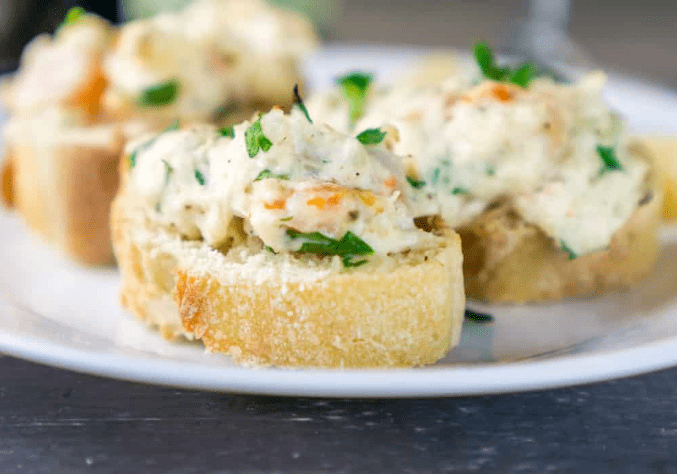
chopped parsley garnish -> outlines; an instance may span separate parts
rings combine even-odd
[[[199,170],[195,169],[194,171],[194,175],[196,179],[200,185],[204,186],[206,181],[204,176]]]
[[[509,67],[500,67],[496,64],[495,57],[488,43],[481,41],[475,43],[473,48],[475,59],[483,74],[488,79],[503,82],[510,82],[524,88],[528,87],[529,83],[536,77],[536,69],[533,64],[526,62],[522,64],[514,71]]]
[[[289,217],[280,218],[280,221],[283,222],[287,222],[292,220],[293,218],[293,216],[287,216]]]
[[[80,6],[76,6],[69,9],[64,18],[63,22],[61,26],[65,26],[73,24],[79,21],[82,17],[86,15],[86,10]]]
[[[468,309],[466,309],[464,315],[465,319],[480,323],[488,323],[493,322],[494,319],[492,315],[483,313],[476,312]]]
[[[493,166],[489,166],[486,170],[486,174],[489,176],[494,176],[496,171],[495,172],[495,168]]]
[[[437,184],[438,181],[440,176],[441,171],[440,168],[435,168],[431,180],[431,184],[433,185]]]
[[[570,260],[572,260],[578,257],[578,255],[562,240],[560,240],[560,248],[568,254]]]
[[[407,176],[406,179],[411,186],[416,189],[419,189],[426,185],[426,181],[418,180],[411,176]]]
[[[227,137],[234,138],[235,136],[234,128],[232,126],[230,127],[224,127],[219,129],[218,132],[221,135]]]
[[[278,253],[274,251],[273,248],[267,245],[263,248],[265,248],[265,250],[275,255]]]
[[[452,190],[451,194],[455,195],[464,194],[462,195],[469,194],[469,192],[467,189],[460,187],[456,187]]]
[[[136,162],[137,152],[141,150],[137,149],[133,151],[132,152],[128,157],[129,166],[130,168],[134,168],[136,164]]]
[[[618,171],[623,170],[622,164],[618,161],[613,148],[609,147],[597,146],[597,152],[603,162],[603,166],[599,173],[600,175],[610,171]]]
[[[153,107],[160,106],[164,106],[173,102],[177,98],[179,91],[179,83],[175,78],[164,83],[149,88],[143,91],[139,97],[138,102],[140,105]]]
[[[173,168],[166,160],[162,159],[162,161],[165,166],[166,175],[165,176],[165,184],[168,184],[170,179],[170,177],[173,171]]]
[[[264,169],[264,170],[260,172],[258,176],[253,181],[257,181],[265,179],[272,179],[289,180],[290,178],[291,177],[287,174],[279,174],[277,175],[273,173],[268,169]]]
[[[313,124],[313,122],[310,117],[307,109],[303,101],[300,96],[298,89],[298,84],[295,84],[293,89],[294,97],[294,106],[298,107],[304,114],[309,123]]]
[[[381,143],[386,136],[387,132],[383,132],[380,128],[370,128],[372,129],[367,129],[357,135],[356,139],[361,143],[365,145],[373,145]]]
[[[354,257],[373,254],[373,249],[356,235],[348,230],[340,240],[338,240],[328,237],[318,232],[302,233],[293,229],[286,229],[287,236],[294,240],[302,238],[303,242],[297,253],[308,253],[331,256],[336,255],[341,257],[344,267],[356,267],[367,263],[367,260],[362,260],[354,261]]]
[[[366,103],[367,92],[373,79],[373,75],[367,73],[355,72],[338,78],[337,82],[340,87],[341,93],[348,103],[349,107],[350,124],[354,125],[357,120],[362,116]]]
[[[267,152],[272,147],[273,143],[267,138],[263,132],[261,122],[261,114],[258,118],[245,132],[245,142],[248,154],[251,159],[258,154],[259,150],[263,150],[263,152]]]

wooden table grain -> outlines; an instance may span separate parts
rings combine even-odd
[[[677,472],[677,368],[626,379],[579,387],[512,395],[436,399],[340,400],[268,397],[180,390],[94,377],[0,356],[0,473],[8,473],[290,473],[534,473],[563,472],[618,473],[668,473]]]

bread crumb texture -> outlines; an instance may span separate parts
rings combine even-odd
[[[123,189],[113,203],[112,214],[113,240],[122,275],[121,301],[134,314],[169,338],[184,336],[201,340],[209,351],[227,353],[241,364],[258,366],[331,367],[337,368],[414,366],[432,363],[444,356],[460,339],[465,301],[464,297],[460,240],[454,232],[440,239],[437,247],[399,255],[378,258],[361,267],[344,270],[337,259],[275,254],[241,244],[224,254],[199,241],[186,241],[152,225]]]

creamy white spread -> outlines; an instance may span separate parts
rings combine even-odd
[[[168,131],[156,137],[147,137],[128,145],[127,153],[134,155],[130,183],[151,212],[151,218],[163,225],[175,227],[178,232],[191,239],[203,239],[216,248],[229,240],[238,238],[237,217],[242,219],[243,231],[257,237],[273,251],[298,251],[307,239],[294,237],[295,233],[308,234],[318,232],[329,239],[340,240],[350,233],[363,241],[377,254],[385,254],[423,247],[435,237],[414,226],[414,219],[403,191],[408,191],[401,160],[380,145],[364,145],[355,138],[324,125],[312,124],[296,109],[288,116],[278,109],[260,117],[261,132],[271,144],[267,150],[261,149],[252,157],[245,138],[248,129],[257,127],[249,121],[234,127],[233,140],[208,127],[198,127],[187,130]]]
[[[112,30],[106,21],[88,13],[73,23],[61,26],[53,37],[46,34],[39,35],[26,46],[22,55],[19,71],[13,82],[10,100],[10,106],[18,112],[33,112],[42,108],[58,106],[82,93],[97,79],[91,76],[93,72],[97,71],[101,56],[110,43],[112,36]]]
[[[600,73],[594,73],[573,85],[555,83],[547,79],[535,79],[527,89],[511,84],[458,76],[451,77],[437,86],[389,88],[373,85],[367,96],[365,111],[354,127],[350,127],[347,103],[336,90],[311,99],[308,104],[311,116],[347,131],[379,127],[390,132],[389,148],[405,158],[406,171],[416,185],[410,198],[416,215],[440,215],[450,227],[459,227],[478,216],[492,201],[510,199],[525,220],[539,227],[559,245],[578,255],[606,248],[615,232],[629,219],[645,192],[648,164],[629,153],[620,121],[611,112],[601,96],[605,77]],[[622,169],[602,171],[604,164],[598,151],[599,146],[610,148]]]
[[[147,108],[188,119],[211,119],[238,103],[249,102],[261,97],[270,101],[280,100],[278,84],[284,84],[284,99],[291,97],[291,88],[299,76],[296,65],[301,55],[315,46],[316,38],[308,22],[299,16],[272,7],[260,0],[203,0],[194,3],[182,12],[160,14],[153,18],[131,22],[121,27],[116,45],[103,64],[110,87],[104,98],[105,103],[112,108],[138,105],[144,92],[174,81],[178,85],[175,98],[160,106]]]

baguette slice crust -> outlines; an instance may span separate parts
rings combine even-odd
[[[378,262],[347,270],[336,260],[273,254],[241,244],[224,254],[201,242],[185,241],[151,225],[135,205],[134,197],[127,195],[124,187],[112,204],[113,243],[122,275],[121,302],[148,325],[157,326],[165,337],[185,336],[202,340],[209,351],[226,352],[241,364],[307,367],[379,367],[412,366],[432,363],[444,356],[460,339],[465,301],[463,287],[460,239],[452,233],[436,248],[393,257],[384,257]]]
[[[663,178],[665,194],[664,198],[663,215],[663,219],[667,221],[677,221],[677,138],[673,137],[646,136],[648,137],[637,137],[651,152],[654,158],[656,168]]]
[[[458,230],[463,244],[465,288],[467,297],[494,303],[523,303],[562,299],[568,297],[600,294],[619,289],[626,289],[640,280],[650,272],[656,262],[660,248],[658,229],[661,219],[663,200],[663,186],[654,172],[649,178],[649,186],[645,201],[637,207],[629,220],[614,235],[609,248],[573,258],[565,251],[557,247],[552,239],[535,226],[525,221],[508,201],[501,202]],[[646,155],[646,150],[636,147],[636,152]]]
[[[93,137],[86,135],[62,140],[58,137],[54,142],[40,143],[26,137],[11,141],[6,152],[9,160],[2,183],[5,200],[16,208],[30,227],[58,247],[67,255],[80,263],[91,264],[111,264],[114,260],[109,235],[109,207],[118,185],[117,167],[124,140],[122,133],[114,126]]]

